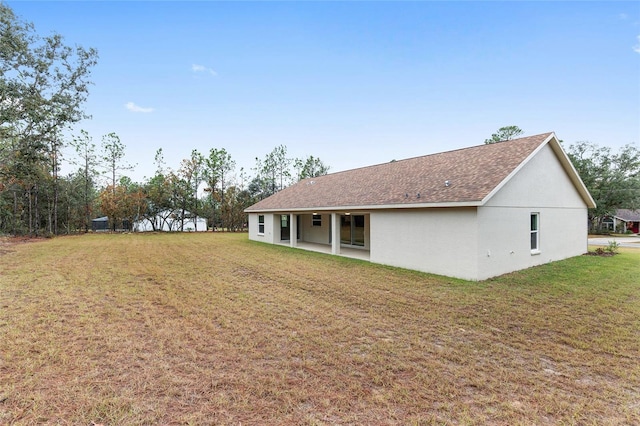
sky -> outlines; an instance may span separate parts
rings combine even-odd
[[[175,170],[194,148],[206,156],[211,148],[225,148],[235,162],[251,176],[257,160],[283,144],[291,158],[319,157],[334,172],[481,144],[502,126],[517,125],[529,136],[552,131],[567,145],[586,140],[616,150],[628,143],[640,144],[640,2],[628,1],[501,1],[327,2],[106,1],[5,1],[22,20],[33,23],[38,35],[62,34],[66,44],[97,48],[99,55],[85,109],[93,118],[77,124],[76,131],[85,128],[99,145],[102,136],[115,131],[127,149],[125,160],[136,167],[125,174],[139,182],[155,174],[154,153],[162,148],[167,165]]]

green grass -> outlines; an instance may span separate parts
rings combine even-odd
[[[88,235],[0,247],[0,424],[290,424],[294,425],[353,424],[638,424],[640,415],[640,251],[628,249],[613,257],[582,256],[475,283],[371,264],[360,261],[247,241],[246,234],[206,234]]]

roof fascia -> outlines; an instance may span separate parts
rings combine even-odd
[[[453,202],[431,203],[399,204],[348,206],[322,207],[302,208],[296,208],[258,209],[245,210],[245,213],[265,213],[290,212],[342,212],[380,210],[397,210],[414,209],[437,208],[464,207],[476,207],[481,205],[481,201],[473,201],[469,202]]]
[[[616,215],[611,216],[613,217],[624,222],[635,222],[640,221],[640,219],[639,218],[631,217],[624,217]]]

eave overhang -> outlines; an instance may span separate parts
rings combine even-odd
[[[350,205],[327,207],[293,208],[261,209],[244,209],[245,213],[277,213],[288,212],[292,213],[325,212],[325,213],[338,212],[368,211],[379,210],[395,210],[440,208],[481,207],[481,201],[462,202],[421,203],[405,204],[368,205]]]

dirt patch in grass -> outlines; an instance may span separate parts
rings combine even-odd
[[[623,253],[613,258],[582,256],[475,284],[347,259],[248,242],[245,235],[209,233],[205,235],[93,235],[55,239],[11,247],[15,250],[0,258],[0,424],[313,424],[504,424],[640,424],[640,323],[639,254]]]
[[[21,244],[38,241],[42,240],[42,238],[31,237],[21,236],[16,237],[12,236],[0,236],[0,257],[4,254],[12,252],[12,247],[18,244]]]

